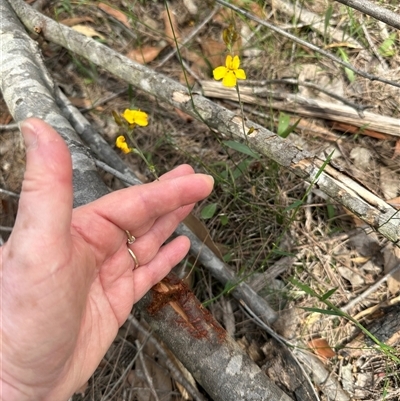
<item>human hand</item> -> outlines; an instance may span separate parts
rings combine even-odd
[[[127,317],[134,303],[167,274],[185,255],[190,247],[187,237],[178,237],[163,247],[164,242],[192,209],[194,203],[208,196],[212,189],[213,181],[211,177],[194,173],[190,166],[183,165],[161,177],[160,181],[116,191],[89,204],[73,210],[71,158],[65,143],[55,130],[39,119],[29,119],[21,125],[27,148],[27,165],[14,229],[7,243],[0,249],[1,295],[1,331],[2,337],[0,391],[3,400],[12,401],[17,400],[66,401],[93,373]],[[127,249],[127,236],[124,230],[129,230],[137,239],[131,247],[141,266],[133,271],[134,262]]]

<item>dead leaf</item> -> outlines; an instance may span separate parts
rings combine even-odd
[[[181,119],[187,123],[191,123],[193,121],[193,117],[188,114],[177,108],[175,108],[175,111]]]
[[[400,140],[399,138],[396,142],[395,148],[394,149],[394,153],[392,158],[394,158],[399,155],[400,155]]]
[[[89,108],[93,106],[92,102],[89,99],[85,98],[80,98],[70,97],[68,98],[72,105],[79,108]]]
[[[251,2],[250,5],[249,5],[252,12],[252,14],[254,14],[258,17],[262,19],[266,18],[265,17],[265,15],[264,10],[262,6],[256,2]]]
[[[384,259],[384,273],[387,274],[395,267],[400,263],[400,249],[392,243],[388,243],[382,251]],[[397,294],[400,290],[400,271],[397,271],[391,276],[387,278],[387,284],[389,292],[393,295]]]
[[[105,37],[96,31],[96,30],[89,26],[83,25],[76,25],[72,26],[72,29],[88,37],[98,37],[103,40],[105,40]]]
[[[336,356],[336,354],[325,339],[321,338],[320,339],[316,338],[318,339],[312,339],[312,340],[308,342],[308,346],[313,350],[315,354],[325,359],[327,359],[332,358]]]
[[[183,0],[183,2],[186,8],[191,15],[197,15],[198,13],[198,8],[194,2],[193,0]]]
[[[220,251],[218,247],[213,241],[209,232],[207,228],[197,217],[192,214],[190,214],[185,218],[184,222],[193,233],[206,245],[210,248],[217,257],[223,260],[223,256]]]
[[[379,171],[380,169],[380,186],[383,196],[385,200],[394,198],[398,195],[399,187],[399,178],[397,174],[392,169],[385,166],[380,166]]]
[[[103,3],[99,3],[97,7],[106,13],[120,22],[128,28],[131,29],[131,26],[128,18],[126,14],[125,14],[119,10],[109,6],[108,5]]]
[[[216,68],[216,67],[225,65],[226,51],[226,45],[221,41],[216,41],[209,38],[201,40],[200,45],[202,49],[203,54],[210,64],[212,69]]]
[[[387,200],[387,204],[388,202],[389,204],[397,209],[400,209],[400,197],[397,197],[389,200]]]
[[[91,17],[87,16],[85,16],[81,17],[67,18],[58,22],[62,23],[61,24],[68,26],[73,26],[79,24],[83,22],[90,22],[94,23],[94,21]]]
[[[177,21],[174,12],[165,10],[162,13],[162,17],[164,22],[166,39],[168,42],[172,47],[176,47],[176,43],[180,43],[181,39],[181,38]]]
[[[126,56],[132,60],[137,62],[141,64],[145,64],[150,62],[154,60],[165,47],[164,47],[143,46],[142,48],[138,49],[134,49],[128,52]]]
[[[355,269],[351,269],[347,267],[343,266],[339,266],[337,269],[340,275],[344,278],[350,282],[353,288],[359,287],[365,283],[365,282],[362,276],[355,271]]]
[[[354,49],[358,47],[354,44],[347,42],[339,42],[337,43],[333,43],[328,45],[323,48],[326,49],[341,47],[353,48]]]

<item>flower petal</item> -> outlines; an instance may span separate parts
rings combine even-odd
[[[213,75],[215,80],[220,80],[224,78],[228,71],[227,67],[221,66],[216,68],[213,71]]]
[[[228,71],[224,78],[223,79],[222,84],[227,87],[232,87],[236,86],[237,79],[233,71]]]
[[[238,69],[234,71],[237,79],[240,79],[245,80],[246,78],[246,74],[244,70],[242,69]]]
[[[126,146],[126,141],[125,137],[121,135],[116,138],[116,145],[119,149],[120,148],[125,144]]]
[[[231,69],[232,69],[232,57],[231,55],[227,55],[225,63],[226,63],[226,68]]]
[[[122,116],[128,123],[133,124],[134,122],[134,116],[133,114],[134,110],[127,109],[123,112]]]
[[[126,109],[122,115],[125,120],[130,124],[136,124],[142,126],[147,126],[148,124],[148,114],[139,110]]]
[[[240,64],[240,60],[239,56],[235,55],[233,59],[231,69],[233,70],[237,70],[239,68]]]
[[[144,112],[139,110],[135,110],[134,113],[134,122],[139,125],[142,126],[147,126],[148,124],[148,117],[147,113]]]
[[[131,150],[127,145],[126,143],[125,146],[121,148],[122,152],[126,154],[130,153],[131,151]]]

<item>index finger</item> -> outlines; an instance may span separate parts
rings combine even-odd
[[[103,231],[100,226],[95,227],[94,225],[109,223],[110,222],[123,230],[127,230],[131,231],[133,235],[141,235],[140,228],[143,226],[148,226],[149,222],[154,220],[183,206],[192,204],[208,196],[212,189],[214,181],[212,177],[204,174],[190,174],[123,189],[109,194],[87,205],[75,210],[80,214],[81,224],[86,220],[86,225],[93,231],[99,232]],[[100,222],[97,217],[101,217]]]

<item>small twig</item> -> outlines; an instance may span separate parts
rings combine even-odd
[[[89,111],[97,107],[114,99],[127,92],[128,90],[127,86],[126,88],[123,89],[117,92],[116,92],[104,97],[93,103],[93,105],[89,107],[79,108],[80,111],[83,112]]]
[[[117,388],[119,384],[125,380],[132,368],[138,356],[140,356],[140,355],[139,351],[135,356],[129,363],[126,367],[123,372],[119,377],[117,381],[116,381],[108,392],[102,398],[105,400],[110,399],[107,397],[109,397],[114,394],[116,394],[114,392]]]
[[[215,0],[215,1],[256,22],[263,25],[272,30],[289,39],[318,53],[351,70],[357,74],[372,81],[377,81],[385,83],[396,87],[400,87],[400,83],[373,75],[366,72],[358,69],[352,65],[344,61],[330,53],[318,47],[291,34],[264,20],[241,8],[227,2],[223,0]]]
[[[356,104],[350,101],[343,97],[336,94],[335,93],[325,89],[318,85],[310,82],[301,81],[297,79],[293,79],[287,78],[289,79],[278,79],[258,81],[246,81],[246,84],[257,86],[259,89],[261,86],[265,86],[269,84],[286,84],[297,85],[312,88],[317,90],[355,109],[358,113],[361,118],[363,118],[363,111],[370,108],[372,108],[375,106],[366,105],[362,105]],[[261,89],[257,90],[261,93]]]
[[[175,53],[196,36],[203,28],[214,16],[219,10],[221,8],[218,6],[214,8],[214,9],[198,26],[194,28],[191,32],[178,46],[179,47],[174,47],[173,50],[164,57],[155,68],[155,69],[159,68],[165,64],[169,59],[175,55]]]
[[[202,81],[201,80],[201,79],[191,68],[185,61],[185,60],[182,59],[181,61],[183,66],[194,79],[198,82]]]
[[[165,361],[166,365],[175,381],[181,384],[188,392],[192,396],[195,401],[205,401],[204,396],[183,376],[182,372],[178,369],[174,363],[167,354],[162,346],[150,332],[144,328],[136,318],[131,314],[128,317],[129,323],[143,334],[155,347],[160,357],[162,357]]]
[[[142,349],[143,347],[138,340],[135,340],[136,347],[137,345],[139,358],[141,363],[144,375],[150,390],[156,401],[160,401],[158,397],[157,393],[154,387],[153,381],[147,369],[145,361],[143,356]]]
[[[19,128],[17,123],[11,123],[13,124],[0,125],[0,131],[5,131],[18,129]]]
[[[132,179],[131,177],[125,174],[118,171],[112,167],[105,163],[97,159],[96,158],[95,162],[98,167],[107,172],[111,174],[120,180],[128,185],[132,186],[137,185],[141,185],[142,183],[141,181]]]
[[[15,193],[14,192],[3,189],[0,188],[0,194],[7,196],[18,198],[20,197],[20,195]]]
[[[344,306],[340,308],[342,311],[347,312],[357,304],[362,301],[366,299],[369,295],[378,289],[380,285],[381,285],[387,281],[389,277],[390,277],[398,271],[400,270],[400,264],[399,264],[391,270],[385,275],[371,286],[368,289],[352,300]]]
[[[386,70],[388,69],[387,65],[377,49],[370,36],[366,26],[362,18],[361,26],[363,30],[365,37],[371,49],[379,61],[382,67]]]

